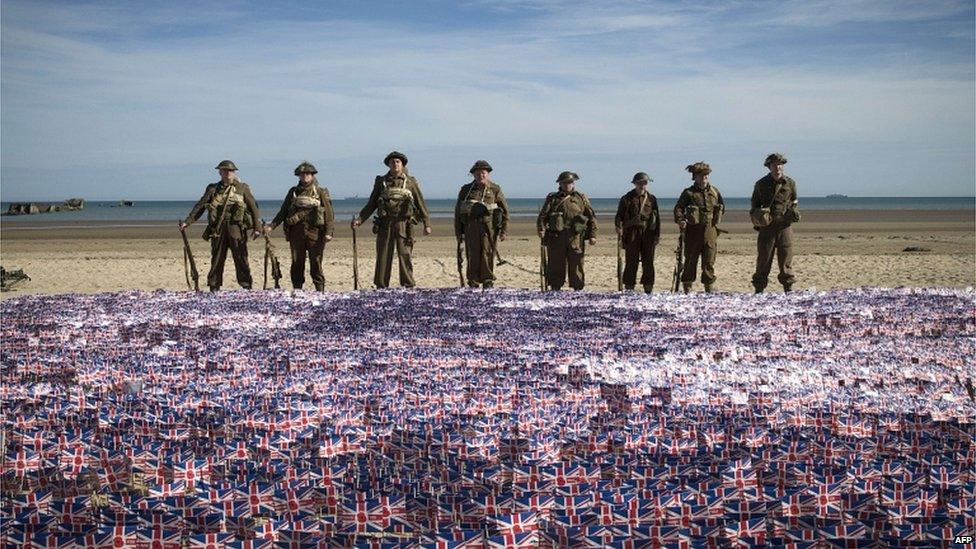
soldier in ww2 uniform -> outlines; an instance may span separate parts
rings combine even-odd
[[[367,203],[351,224],[354,229],[376,211],[373,230],[377,236],[374,284],[377,289],[389,287],[394,248],[398,257],[399,277],[401,287],[411,288],[415,286],[411,256],[414,241],[412,225],[418,222],[423,222],[425,235],[431,235],[430,215],[417,180],[407,172],[406,165],[409,159],[402,153],[393,150],[383,161],[389,168],[388,172],[375,178],[374,187]]]
[[[784,174],[784,167],[787,160],[781,153],[772,153],[765,158],[764,165],[770,170],[768,174],[756,182],[751,200],[750,216],[754,227],[758,232],[756,270],[751,281],[757,294],[762,293],[768,284],[768,279],[775,251],[779,269],[778,281],[783,285],[784,292],[790,292],[795,281],[795,277],[792,271],[792,223],[799,221],[800,216],[797,210],[797,194],[795,181]]]
[[[301,289],[304,283],[305,263],[306,254],[309,259],[312,282],[317,291],[323,291],[325,282],[322,264],[325,244],[333,239],[334,229],[334,214],[328,189],[319,186],[316,176],[317,170],[310,162],[303,162],[295,168],[294,173],[299,179],[298,184],[289,189],[280,209],[270,225],[265,226],[268,232],[284,222],[284,233],[290,245],[292,263],[290,271],[292,284],[295,289]]]
[[[714,271],[714,264],[717,252],[718,227],[724,213],[724,203],[721,192],[709,183],[710,166],[702,161],[685,167],[692,175],[694,184],[684,189],[674,208],[674,220],[685,234],[685,254],[681,280],[684,292],[689,293],[697,275],[697,267],[700,256],[702,262],[701,277],[706,292],[712,292],[716,278]]]
[[[231,161],[225,160],[220,162],[216,168],[220,174],[220,181],[207,186],[203,195],[180,225],[184,229],[198,219],[206,209],[208,216],[208,225],[203,234],[204,239],[211,242],[211,267],[206,280],[211,292],[217,292],[222,284],[224,266],[228,250],[231,252],[235,266],[237,282],[245,289],[251,289],[252,279],[248,262],[247,245],[248,231],[253,230],[252,236],[256,238],[259,234],[260,220],[259,209],[248,185],[236,177],[237,166]]]
[[[580,177],[576,174],[565,170],[557,178],[560,190],[547,196],[537,220],[537,231],[546,247],[548,259],[546,274],[549,287],[553,290],[559,290],[565,282],[568,270],[569,284],[575,290],[582,290],[585,284],[584,267],[585,242],[595,245],[597,229],[596,216],[587,196],[575,190],[575,183]]]
[[[621,278],[626,290],[634,290],[638,263],[643,265],[641,280],[642,288],[647,294],[652,292],[655,278],[654,263],[654,253],[660,237],[660,221],[657,201],[655,196],[647,191],[648,183],[653,180],[645,172],[638,172],[632,179],[634,189],[625,194],[620,200],[615,220],[616,230],[625,251],[625,267]]]
[[[473,181],[462,186],[458,195],[455,211],[455,234],[459,241],[463,239],[466,252],[467,267],[466,272],[467,282],[470,287],[478,287],[480,283],[485,288],[492,288],[495,278],[493,272],[495,251],[498,240],[505,241],[509,214],[507,202],[501,188],[489,178],[492,168],[486,160],[477,160],[468,172],[473,175]]]

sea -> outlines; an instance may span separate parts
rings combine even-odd
[[[34,223],[67,222],[74,226],[79,222],[95,222],[102,226],[154,226],[184,219],[196,201],[136,201],[129,207],[119,206],[117,201],[88,201],[83,210],[2,217],[0,224],[8,226],[26,222]],[[800,197],[800,210],[976,210],[976,197]],[[517,218],[530,218],[536,216],[544,198],[509,198],[510,216]],[[365,205],[366,197],[332,199],[337,220],[351,219]],[[456,199],[427,199],[428,208],[434,218],[452,218]],[[614,215],[619,198],[591,198],[591,202],[598,215]],[[272,219],[281,206],[281,199],[257,200],[262,216],[267,220]],[[748,197],[725,197],[726,209],[730,211],[747,211],[751,205]],[[660,211],[669,211],[675,206],[676,198],[659,198]],[[0,202],[0,211],[6,212],[11,202]]]

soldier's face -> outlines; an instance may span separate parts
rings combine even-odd
[[[389,165],[391,173],[397,175],[401,173],[403,169],[403,163],[401,159],[397,158],[392,158]]]
[[[693,175],[694,182],[696,187],[701,188],[705,188],[709,183],[709,178],[708,174],[700,173],[700,172]]]
[[[784,165],[779,163],[774,163],[769,164],[768,168],[771,175],[776,181],[782,178],[784,174]]]
[[[561,191],[568,193],[573,192],[575,188],[575,182],[571,180],[567,180],[559,183]]]
[[[639,183],[635,183],[635,189],[638,193],[642,193],[646,191],[647,187],[648,186],[646,182],[637,182]]]
[[[473,172],[473,177],[475,182],[481,185],[485,184],[488,180],[488,171],[484,169],[478,169]]]
[[[219,172],[222,182],[228,182],[233,180],[235,176],[235,172],[233,170],[225,169],[220,169]]]
[[[300,174],[299,175],[299,179],[302,184],[306,185],[311,183],[314,177],[314,174],[310,173],[302,173]]]

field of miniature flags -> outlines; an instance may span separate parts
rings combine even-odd
[[[859,290],[787,295],[543,294],[528,291],[406,290],[329,294],[234,291],[216,295],[166,292],[24,297],[2,302],[2,543],[6,546],[65,547],[892,547],[942,547],[974,534],[976,497],[973,380],[976,334],[973,290]]]

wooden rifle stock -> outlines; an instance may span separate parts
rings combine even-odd
[[[353,276],[354,290],[358,290],[359,288],[358,254],[357,237],[357,228],[354,223],[352,226],[353,260]],[[356,218],[354,216],[353,221],[355,222]]]
[[[684,229],[681,229],[679,234],[678,243],[675,251],[676,263],[673,274],[672,287],[672,293],[678,293],[683,272],[684,264],[683,258],[684,252],[684,241],[685,233]]]
[[[622,277],[623,273],[622,258],[622,237],[618,234],[617,241],[617,266],[616,270],[617,278],[617,291],[623,291],[623,284]]]
[[[185,229],[182,225],[182,222],[178,222],[184,246],[183,248],[184,256],[184,268],[185,276],[188,288],[192,287],[196,291],[200,291],[199,284],[199,275],[191,249],[188,240]],[[191,277],[193,282],[191,287]]]

